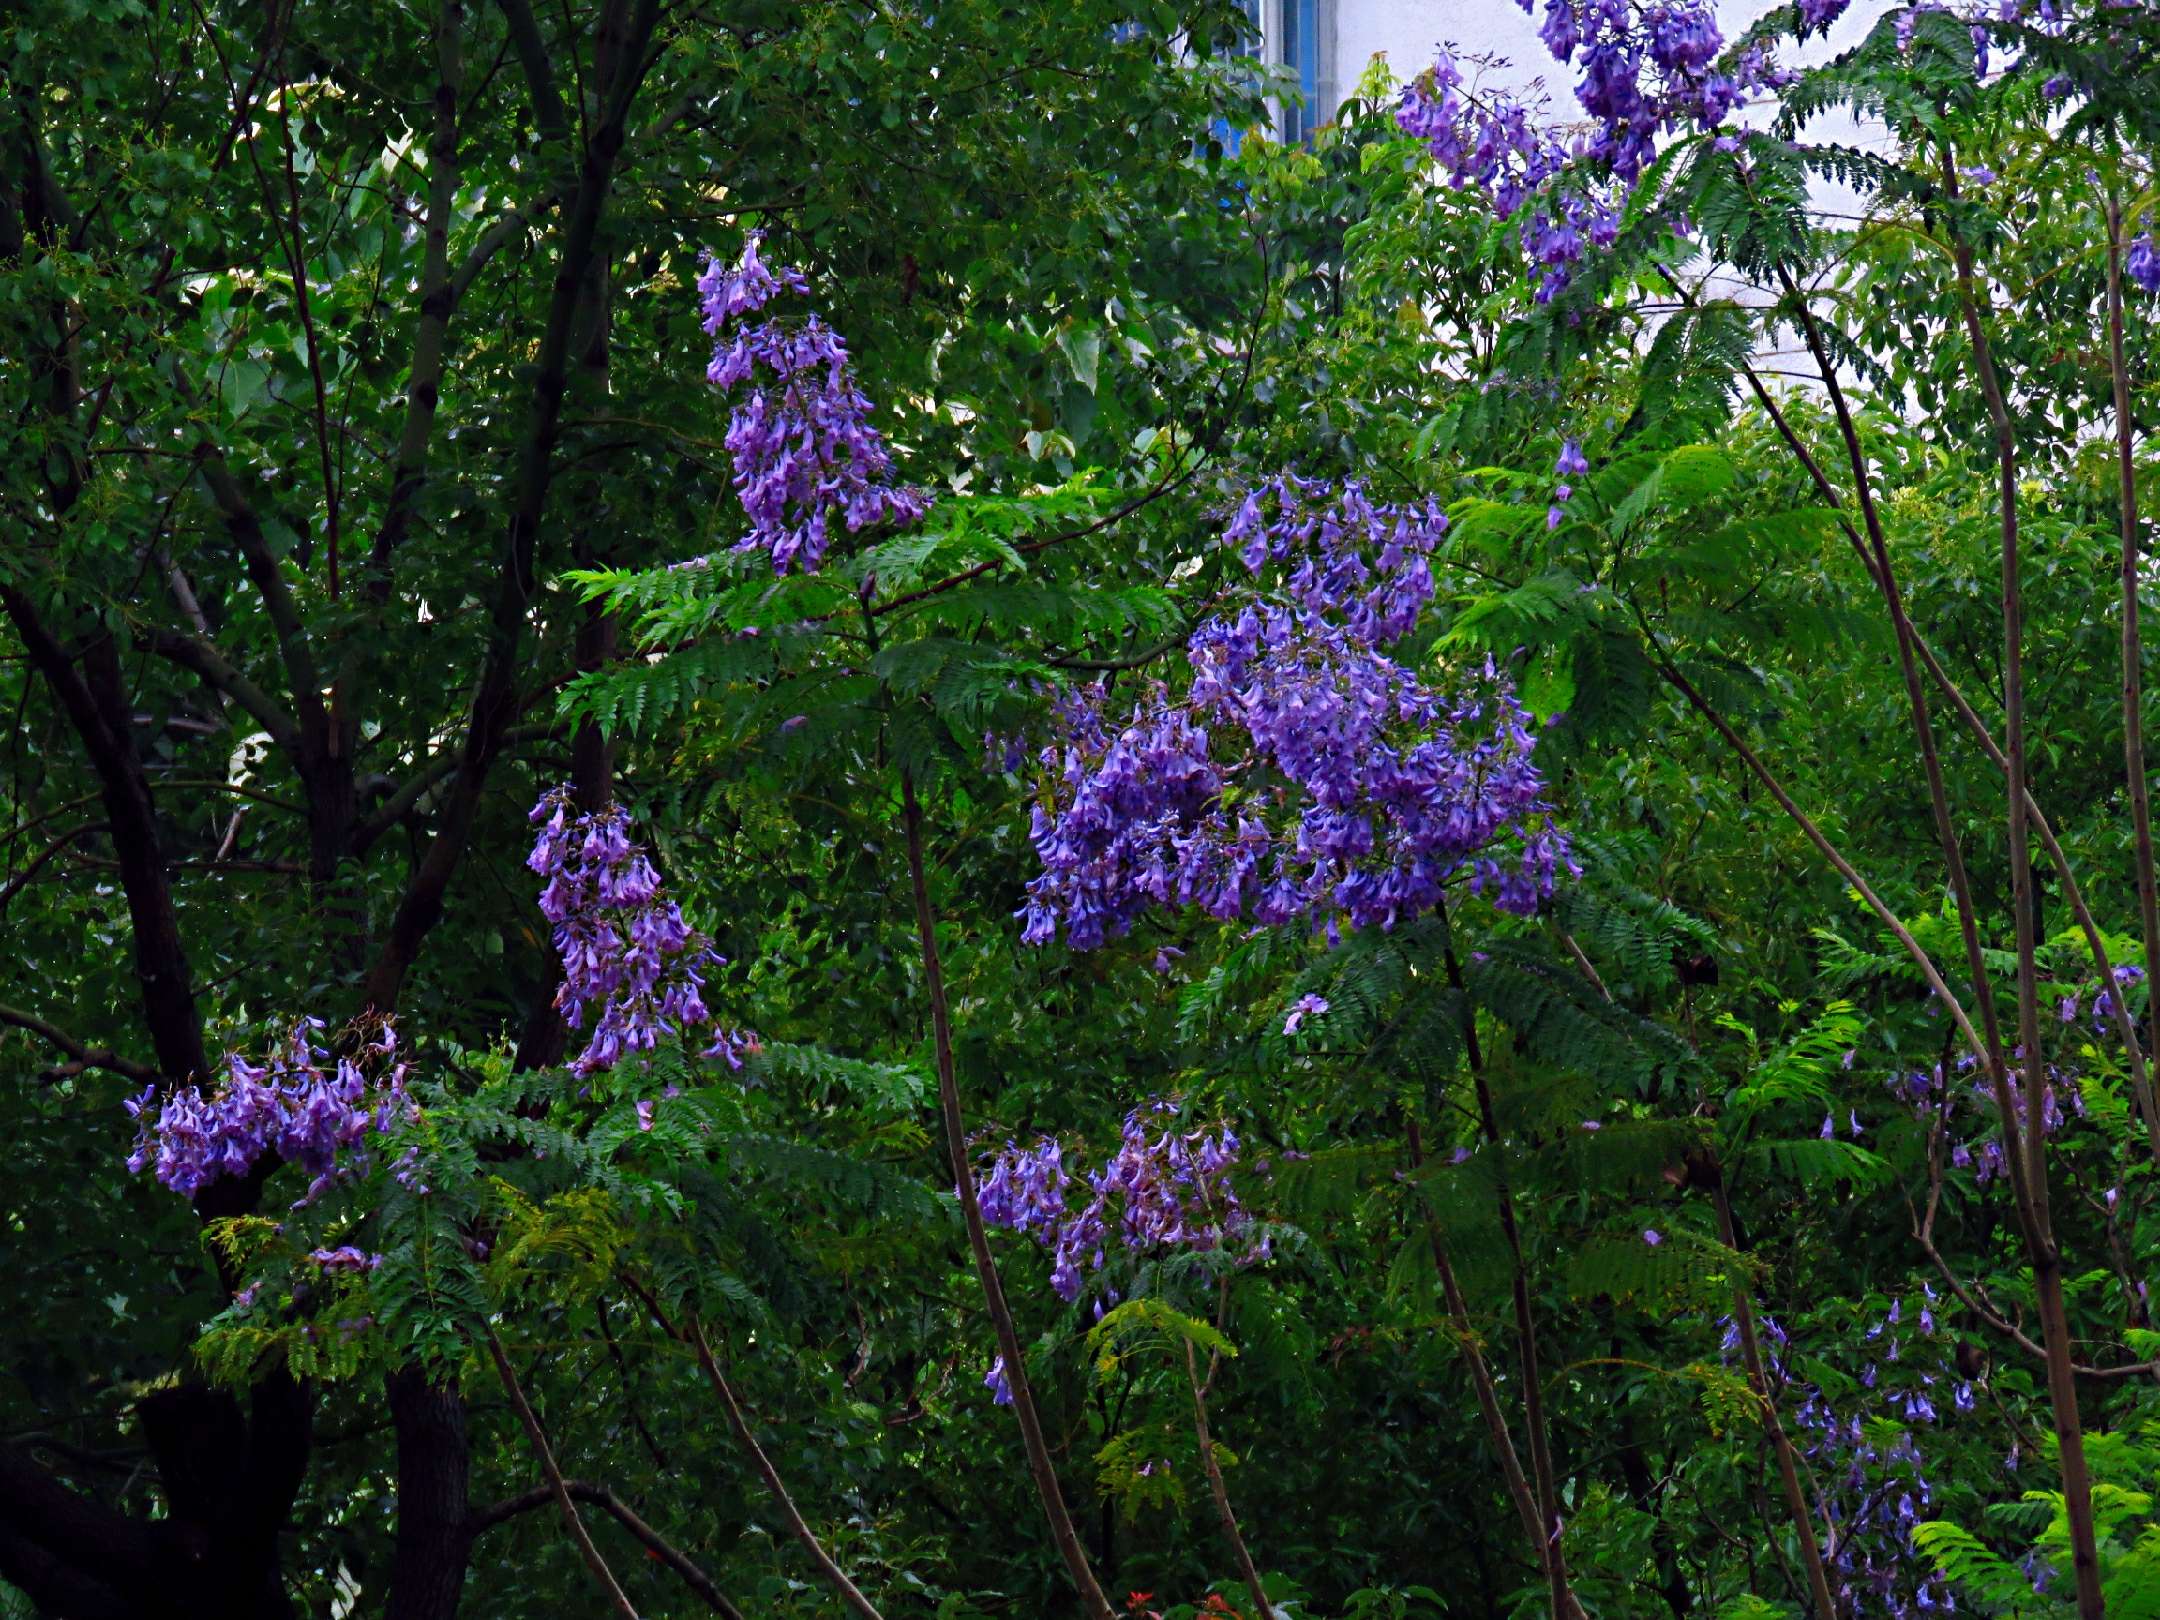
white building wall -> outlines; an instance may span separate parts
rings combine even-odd
[[[1573,104],[1568,87],[1537,35],[1537,21],[1511,0],[1319,0],[1323,36],[1332,35],[1332,51],[1322,56],[1323,80],[1332,80],[1332,91],[1316,111],[1322,119],[1354,88],[1374,54],[1385,55],[1396,80],[1406,80],[1431,63],[1443,42],[1463,54],[1508,57],[1512,69],[1494,75],[1494,82],[1519,90],[1540,79],[1552,88],[1555,113],[1564,117]],[[1892,0],[1856,0],[1823,40],[1811,42],[1802,60],[1812,62],[1857,43]],[[1718,0],[1715,11],[1729,38],[1772,9],[1762,0]],[[1282,61],[1283,7],[1297,0],[1259,0],[1268,61]],[[1858,132],[1848,127],[1844,132],[1810,131],[1826,139],[1847,139]]]
[[[1383,55],[1396,82],[1406,81],[1431,63],[1444,45],[1458,55],[1506,59],[1483,75],[1481,83],[1523,95],[1542,83],[1550,93],[1551,117],[1566,122],[1576,111],[1571,85],[1536,35],[1545,0],[1533,0],[1539,16],[1528,15],[1512,0],[1306,0],[1315,10],[1319,94],[1308,116],[1311,123],[1324,122],[1357,85],[1374,55]],[[1857,45],[1879,18],[1901,0],[1854,0],[1825,37],[1812,40],[1795,55],[1789,41],[1781,58],[1790,65],[1809,65]],[[1841,111],[1818,116],[1804,132],[1810,140],[1881,149],[1890,142],[1887,129],[1864,125]],[[1264,60],[1285,62],[1285,10],[1301,0],[1246,0],[1260,24]],[[1833,221],[1850,221],[1866,204],[1846,187],[1817,179],[1811,189],[1812,208]],[[1714,0],[1716,13],[1727,38],[1734,37],[1772,9],[1768,0]],[[1713,276],[1706,290],[1750,302],[1769,297],[1769,291]],[[1785,356],[1767,348],[1760,357],[1775,370]],[[1276,129],[1283,130],[1281,108],[1276,109]]]

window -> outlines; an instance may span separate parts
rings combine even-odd
[[[1237,0],[1237,8],[1243,13],[1246,24],[1238,49],[1239,53],[1262,58],[1266,58],[1266,37],[1260,13],[1261,0]],[[1219,119],[1214,122],[1212,132],[1226,155],[1235,155],[1241,147],[1245,129],[1232,127],[1227,119]]]
[[[1303,96],[1302,106],[1285,99],[1280,118],[1282,140],[1301,144],[1309,140],[1315,126],[1331,112],[1322,99],[1321,58],[1324,44],[1320,37],[1322,0],[1281,0],[1281,63],[1292,71]],[[1331,55],[1332,40],[1325,42]]]
[[[1286,96],[1275,108],[1275,136],[1287,143],[1308,143],[1315,129],[1333,115],[1337,98],[1334,72],[1336,0],[1237,0],[1237,8],[1246,19],[1246,40],[1240,52],[1288,70],[1299,96]],[[1243,133],[1218,120],[1212,132],[1227,152],[1236,152]]]

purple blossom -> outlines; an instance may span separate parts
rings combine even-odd
[[[1510,912],[1532,914],[1563,868],[1574,871],[1565,837],[1551,825],[1528,716],[1490,665],[1450,702],[1382,649],[1410,627],[1433,588],[1425,559],[1445,524],[1436,507],[1376,507],[1359,488],[1281,478],[1249,495],[1225,533],[1257,580],[1252,594],[1200,625],[1187,644],[1191,683],[1181,696],[1157,682],[1115,721],[1100,683],[1060,699],[1030,834],[1043,869],[1030,884],[1023,938],[1087,949],[1124,934],[1149,906],[1196,907],[1223,921],[1246,916],[1263,925],[1384,926],[1431,910],[1457,876]]]
[[[1283,1025],[1284,1036],[1295,1035],[1306,1017],[1325,1014],[1331,1005],[1326,999],[1315,994],[1307,994],[1300,997],[1293,1006]]]
[[[1081,1185],[1089,1196],[1077,1209],[1071,1207],[1075,1180],[1065,1168],[1063,1145],[1047,1136],[1025,1150],[1009,1144],[976,1173],[977,1193],[985,1223],[1030,1235],[1053,1255],[1051,1286],[1062,1300],[1075,1301],[1085,1289],[1085,1272],[1101,1271],[1113,1242],[1137,1254],[1170,1247],[1203,1250],[1235,1248],[1242,1263],[1266,1259],[1270,1244],[1245,1211],[1230,1180],[1242,1145],[1230,1128],[1182,1130],[1177,1103],[1159,1101],[1127,1115],[1117,1152]]]
[[[337,1248],[316,1248],[305,1257],[326,1274],[343,1273],[363,1275],[376,1269],[381,1265],[383,1256],[346,1244]]]
[[[871,422],[872,404],[858,386],[844,341],[813,312],[791,322],[771,318],[744,325],[739,317],[760,312],[780,293],[807,294],[808,282],[798,269],[768,267],[760,256],[760,237],[752,236],[736,266],[709,259],[699,283],[705,329],[716,340],[707,378],[725,391],[744,390],[732,406],[725,442],[733,461],[733,483],[751,527],[737,549],[765,552],[781,575],[797,566],[814,572],[831,541],[834,516],[850,534],[881,524],[903,526],[918,521],[930,506],[924,492],[897,485],[888,444]]]
[[[571,1067],[581,1077],[611,1068],[628,1052],[654,1050],[663,1037],[710,1026],[713,1038],[701,1054],[740,1069],[744,1055],[759,1048],[755,1034],[719,1024],[702,999],[704,975],[725,963],[686,923],[676,903],[662,896],[660,878],[644,849],[630,838],[630,817],[618,806],[577,814],[567,787],[544,794],[528,817],[540,829],[527,865],[547,881],[538,902],[550,924],[564,974],[555,1001],[569,1027],[579,1029],[594,1002],[600,1009],[590,1037]]]
[[[267,1155],[301,1165],[313,1178],[303,1202],[313,1199],[340,1177],[365,1168],[367,1139],[418,1113],[404,1089],[408,1066],[398,1058],[394,1026],[386,1018],[361,1035],[350,1055],[339,1057],[317,1042],[323,1021],[310,1018],[296,1021],[285,1043],[256,1064],[234,1051],[226,1056],[227,1081],[211,1092],[194,1085],[172,1089],[152,1118],[152,1087],[125,1105],[141,1130],[127,1166],[135,1174],[149,1168],[160,1183],[190,1200],[222,1175],[242,1176]]]
[[[2147,292],[2160,292],[2160,246],[2156,246],[2155,235],[2149,229],[2130,243],[2124,267],[2130,279]]]
[[[1453,185],[1482,192],[1499,218],[1523,214],[1517,238],[1532,264],[1538,302],[1548,302],[1566,287],[1585,247],[1610,248],[1618,238],[1628,190],[1655,156],[1660,140],[1721,127],[1748,94],[1792,82],[1758,42],[1740,53],[1726,72],[1717,70],[1724,39],[1705,0],[1546,0],[1539,36],[1556,61],[1580,74],[1573,91],[1590,130],[1564,139],[1558,124],[1513,97],[1466,84],[1460,64],[1448,53],[1404,89],[1396,113],[1399,129],[1424,143]],[[1800,0],[1803,30],[1828,26],[1847,0]],[[1685,235],[1684,220],[1664,223]]]

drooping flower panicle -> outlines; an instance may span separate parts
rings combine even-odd
[[[1224,535],[1256,577],[1251,596],[1202,624],[1188,640],[1189,688],[1178,696],[1158,682],[1112,722],[1108,690],[1098,684],[1061,699],[1030,833],[1043,870],[1029,885],[1024,938],[1040,944],[1060,935],[1082,950],[1124,934],[1149,906],[1196,907],[1221,920],[1385,927],[1432,909],[1458,875],[1511,912],[1532,913],[1569,860],[1565,838],[1551,825],[1528,717],[1489,664],[1446,699],[1383,649],[1412,626],[1433,589],[1427,558],[1447,523],[1437,506],[1376,506],[1360,487],[1278,479],[1247,497]]]
[[[881,524],[905,525],[919,520],[930,504],[924,492],[898,485],[888,444],[871,422],[873,404],[858,386],[845,343],[814,311],[789,321],[775,317],[746,321],[782,294],[807,295],[809,282],[798,269],[768,266],[753,235],[734,266],[710,259],[699,283],[705,330],[716,340],[707,378],[735,396],[724,441],[733,461],[732,481],[751,526],[737,549],[767,553],[776,573],[816,570],[838,527],[851,534]]]
[[[1184,1129],[1179,1104],[1164,1099],[1127,1114],[1117,1152],[1084,1183],[1089,1197],[1077,1210],[1069,1206],[1075,1178],[1065,1169],[1063,1145],[1049,1136],[1024,1149],[1008,1143],[976,1178],[982,1213],[987,1224],[1029,1234],[1053,1254],[1052,1288],[1069,1303],[1085,1291],[1085,1273],[1101,1270],[1114,1243],[1138,1255],[1173,1247],[1208,1251],[1238,1246],[1241,1261],[1265,1260],[1271,1245],[1241,1204],[1231,1181],[1241,1145],[1231,1130]]]
[[[591,813],[578,813],[567,788],[557,787],[542,797],[528,818],[540,829],[527,865],[547,880],[538,904],[550,922],[564,974],[555,1002],[570,1028],[580,1029],[594,1005],[599,1009],[588,1040],[571,1067],[583,1076],[611,1068],[627,1053],[654,1050],[663,1037],[710,1029],[712,1038],[701,1054],[740,1069],[745,1054],[758,1049],[755,1035],[718,1023],[702,998],[705,976],[725,962],[686,922],[677,903],[665,897],[657,871],[643,848],[630,837],[630,816],[617,804]]]
[[[2154,233],[2148,230],[2130,242],[2125,262],[2125,270],[2132,281],[2146,292],[2160,292],[2160,246],[2156,246]]]
[[[170,1090],[157,1105],[154,1085],[125,1105],[141,1131],[127,1167],[135,1174],[149,1169],[161,1184],[191,1200],[220,1177],[245,1175],[267,1156],[303,1166],[313,1178],[304,1201],[313,1200],[340,1177],[366,1168],[368,1140],[418,1112],[405,1089],[408,1067],[398,1056],[394,1025],[385,1018],[363,1033],[348,1056],[337,1056],[318,1039],[326,1025],[308,1017],[295,1023],[286,1041],[256,1064],[237,1052],[228,1053],[226,1082],[211,1091],[195,1084]]]
[[[1568,284],[1587,249],[1609,249],[1618,239],[1629,191],[1668,137],[1721,128],[1752,93],[1792,81],[1758,44],[1720,68],[1724,39],[1707,0],[1544,0],[1540,37],[1557,63],[1580,74],[1573,91],[1588,127],[1563,137],[1559,123],[1514,96],[1468,85],[1456,57],[1443,50],[1433,68],[1404,87],[1395,117],[1404,134],[1423,140],[1454,186],[1480,191],[1500,218],[1520,217],[1517,240],[1540,271],[1536,297],[1547,302]],[[1848,0],[1802,0],[1800,19],[1805,29],[1826,28]],[[1534,0],[1517,0],[1528,13]]]

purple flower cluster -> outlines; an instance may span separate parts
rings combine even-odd
[[[364,1142],[418,1112],[405,1091],[407,1065],[396,1058],[396,1035],[389,1019],[378,1022],[350,1056],[336,1057],[315,1039],[326,1026],[310,1017],[295,1023],[286,1042],[257,1065],[236,1052],[228,1054],[226,1083],[211,1092],[193,1084],[170,1091],[153,1115],[154,1085],[125,1105],[141,1131],[127,1165],[133,1174],[149,1168],[160,1183],[189,1199],[223,1175],[242,1176],[267,1154],[303,1166],[313,1178],[303,1202],[316,1198],[340,1176],[365,1167]]]
[[[2148,230],[2131,241],[2125,263],[2125,270],[2133,282],[2147,292],[2160,292],[2160,246],[2156,246],[2154,232]]]
[[[1084,1290],[1083,1271],[1100,1271],[1113,1240],[1136,1254],[1168,1248],[1216,1250],[1248,1241],[1255,1227],[1230,1182],[1241,1145],[1229,1128],[1182,1130],[1179,1105],[1164,1099],[1127,1115],[1117,1152],[1086,1181],[1089,1198],[1077,1211],[1069,1207],[1073,1176],[1065,1169],[1063,1145],[1048,1136],[1026,1150],[1008,1143],[976,1178],[982,1213],[987,1224],[1029,1234],[1054,1255],[1051,1285],[1061,1299],[1074,1302]],[[1248,1263],[1267,1258],[1270,1240],[1263,1233],[1239,1258]]]
[[[1956,1609],[1945,1577],[1914,1555],[1910,1533],[1932,1503],[1933,1492],[1912,1430],[1976,1410],[1974,1386],[1951,1369],[1933,1315],[1934,1291],[1924,1283],[1909,1348],[1901,1342],[1902,1298],[1864,1332],[1865,1362],[1850,1407],[1841,1413],[1821,1388],[1789,1378],[1790,1337],[1775,1319],[1764,1314],[1757,1323],[1770,1397],[1781,1403],[1797,1400],[1792,1422],[1824,1518],[1820,1544],[1840,1616],[1887,1615],[1907,1620],[1915,1614]],[[1740,1351],[1741,1335],[1735,1319],[1721,1320],[1723,1358],[1729,1365]]]
[[[1375,506],[1360,488],[1281,479],[1248,496],[1225,533],[1257,578],[1253,596],[1203,623],[1188,640],[1189,687],[1181,697],[1156,683],[1113,725],[1102,683],[1066,696],[1055,709],[1056,739],[1039,754],[1045,773],[1030,832],[1043,870],[1029,885],[1023,938],[1087,949],[1124,934],[1150,905],[1195,906],[1224,921],[1247,915],[1262,925],[1385,926],[1432,909],[1458,873],[1508,911],[1531,914],[1569,861],[1565,837],[1551,826],[1528,717],[1491,666],[1446,700],[1380,646],[1406,633],[1433,590],[1427,558],[1446,521],[1436,507]]]
[[[630,818],[618,805],[582,815],[576,811],[567,788],[557,787],[542,797],[528,818],[541,828],[527,865],[548,880],[538,904],[552,925],[564,976],[555,1001],[570,1028],[581,1028],[589,1006],[599,1003],[598,1021],[572,1069],[583,1076],[611,1068],[628,1052],[654,1050],[662,1038],[710,1025],[714,1037],[701,1054],[740,1069],[744,1054],[758,1049],[755,1035],[718,1024],[701,997],[705,973],[725,964],[703,937],[691,931],[675,902],[663,896],[659,877],[644,849],[630,837]]]
[[[1397,126],[1410,137],[1424,141],[1455,187],[1476,189],[1487,197],[1496,216],[1512,217],[1530,195],[1567,167],[1569,153],[1554,129],[1512,95],[1470,89],[1454,56],[1443,51],[1429,73],[1403,87],[1396,113]]]
[[[1238,548],[1241,562],[1256,579],[1274,574],[1291,603],[1309,615],[1337,617],[1362,644],[1378,645],[1398,639],[1412,628],[1435,590],[1428,560],[1447,530],[1448,517],[1437,501],[1399,505],[1376,503],[1357,479],[1337,484],[1285,474],[1251,487],[1224,530],[1224,543]]]
[[[1963,1105],[1971,1105],[1981,1126],[1969,1139],[1953,1139],[1948,1158],[1954,1168],[1970,1171],[1978,1184],[1984,1185],[2005,1171],[2007,1162],[1995,1115],[1997,1100],[1990,1082],[1972,1074],[1977,1066],[1968,1053],[1947,1068],[1943,1064],[1893,1077],[1886,1083],[1896,1096],[1912,1106],[1922,1125],[1940,1121],[1946,1132]],[[2073,1113],[2083,1118],[2087,1110],[2080,1088],[2051,1065],[2043,1078],[2042,1111],[2044,1133],[2052,1137],[2066,1119],[2060,1098],[2067,1093]],[[2013,1071],[2009,1086],[2021,1129],[2026,1106],[2022,1076]]]
[[[1564,520],[1566,504],[1572,496],[1573,486],[1565,480],[1587,474],[1590,468],[1577,440],[1571,438],[1564,441],[1556,462],[1556,481],[1547,515],[1548,529],[1557,529]]]
[[[835,514],[849,534],[882,523],[905,524],[919,520],[930,504],[923,492],[897,485],[886,440],[871,423],[872,403],[857,385],[844,341],[813,312],[795,321],[768,319],[744,322],[781,293],[807,294],[809,284],[799,269],[768,266],[760,256],[760,238],[751,236],[737,265],[710,259],[699,282],[705,329],[716,341],[707,377],[722,389],[746,389],[733,405],[725,442],[734,463],[733,482],[751,526],[737,549],[767,552],[777,573],[815,570],[833,537],[829,526]]]
[[[336,1248],[316,1248],[305,1257],[325,1274],[342,1273],[364,1275],[379,1268],[383,1257],[351,1245],[346,1245]]]
[[[2103,1037],[2117,1036],[2115,995],[2143,982],[2145,978],[2144,968],[2133,964],[2118,964],[2111,969],[2112,985],[2099,988],[2096,992],[2087,987],[2090,996],[2090,1028],[2095,1035]],[[2065,1024],[2077,1021],[2080,997],[2073,993],[2063,997],[2057,1007],[2058,1019]]]
[[[1432,70],[1405,87],[1395,117],[1404,133],[1424,141],[1453,184],[1482,191],[1499,217],[1514,217],[1535,197],[1517,228],[1521,247],[1542,272],[1536,296],[1546,302],[1566,286],[1587,248],[1605,249],[1617,240],[1628,189],[1653,159],[1660,139],[1692,129],[1720,128],[1750,94],[1790,83],[1794,75],[1775,66],[1761,46],[1751,46],[1723,72],[1715,66],[1725,43],[1707,0],[1545,0],[1539,35],[1556,61],[1581,74],[1574,91],[1589,130],[1564,141],[1554,125],[1512,96],[1470,89],[1454,56],[1443,51]],[[1800,0],[1802,28],[1828,27],[1848,0]],[[1534,0],[1517,0],[1528,13]]]
[[[1969,1052],[1948,1063],[1894,1075],[1885,1084],[1925,1128],[1939,1129],[1949,1146],[1948,1165],[1971,1173],[1982,1186],[2007,1170],[1995,1091]],[[2111,983],[2091,984],[2062,995],[2056,1005],[2056,1021],[2065,1027],[2086,1020],[2091,1035],[2105,1041],[2117,1038],[2115,998],[2144,980],[2144,969],[2131,963],[2114,966]],[[2038,1064],[2043,1134],[2053,1138],[2070,1118],[2087,1119],[2089,1109],[2077,1074],[2054,1063]],[[2021,1129],[2026,1118],[2029,1063],[2017,1052],[2020,1067],[2009,1072],[2010,1097]],[[1966,1116],[1978,1124],[1970,1133],[1959,1133],[1955,1126]]]

